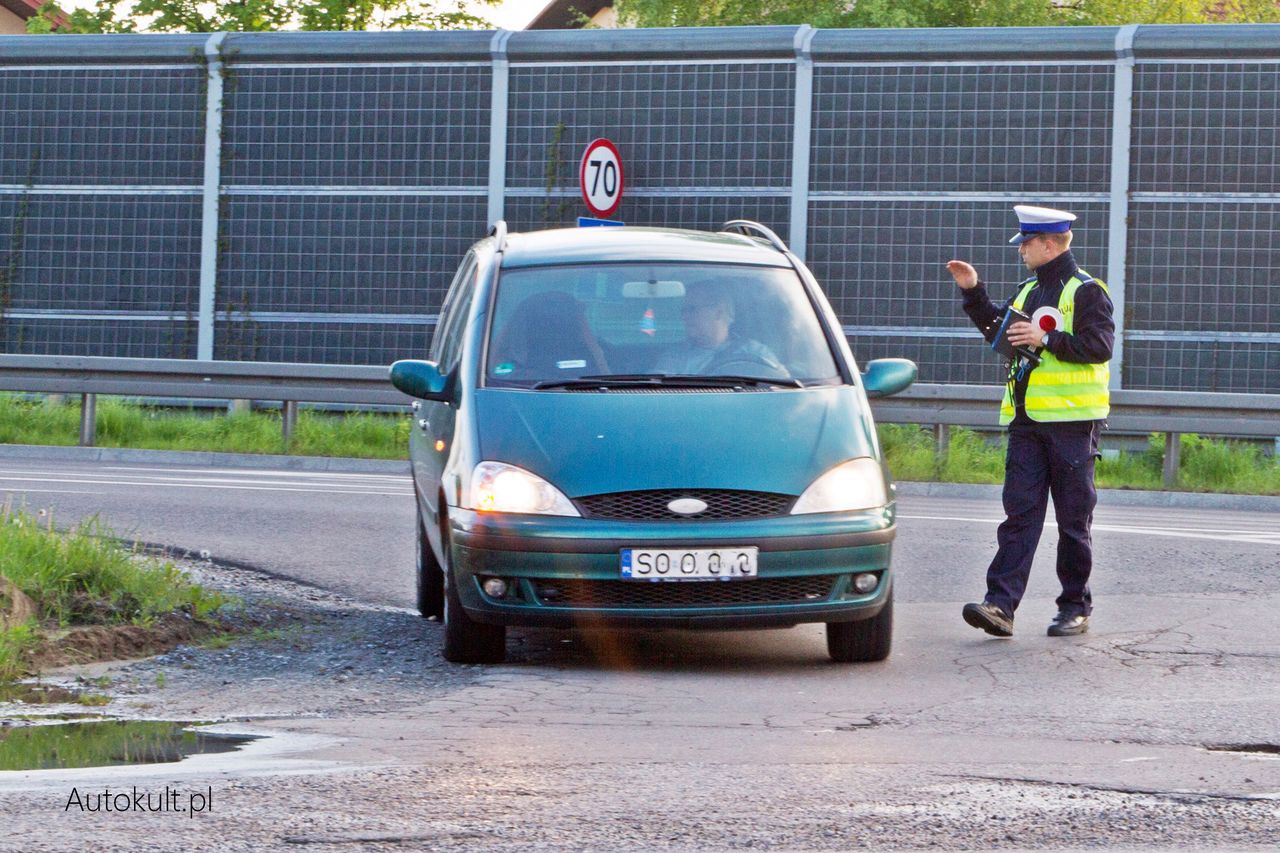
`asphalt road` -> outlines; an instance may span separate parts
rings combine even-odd
[[[408,476],[119,464],[0,460],[0,490],[34,510],[47,509],[62,527],[96,515],[120,537],[171,546],[338,591],[364,602],[409,607],[413,602],[412,493]],[[1093,584],[1096,604],[1104,614],[1108,596],[1156,594],[1280,593],[1280,513],[1102,505],[1097,509],[1094,528],[1097,562]],[[998,500],[906,496],[899,497],[900,527],[894,554],[898,601],[913,603],[963,602],[981,597],[985,567],[993,554],[995,529],[1003,517]],[[1053,564],[1056,531],[1049,521],[1034,565],[1028,598],[1055,596]],[[1032,612],[1031,618],[1046,621],[1052,613]]]
[[[978,598],[1001,512],[995,500],[903,496],[895,562],[899,593],[893,657],[880,665],[842,666],[826,662],[821,626],[758,632],[512,633],[506,666],[412,668],[392,641],[433,650],[441,629],[402,611],[352,611],[334,647],[348,643],[379,661],[335,676],[330,651],[317,663],[257,653],[277,667],[236,676],[177,668],[159,699],[170,714],[245,715],[261,728],[323,743],[253,774],[204,776],[165,767],[163,779],[215,785],[231,806],[206,825],[152,822],[191,849],[254,849],[303,842],[317,849],[400,848],[577,849],[1275,849],[1280,842],[1280,520],[1275,512],[1100,506],[1096,515],[1095,619],[1089,635],[1061,640],[1044,636],[1055,592],[1052,526],[1047,530],[1013,640],[991,639],[960,622],[960,603]],[[338,591],[362,603],[410,605],[412,497],[406,477],[4,460],[0,463],[0,488],[65,524],[98,512],[122,535],[185,548]],[[67,782],[23,778],[0,783],[0,795],[30,823],[59,813]],[[105,819],[94,824],[109,849],[127,849],[137,838]],[[57,838],[72,846],[87,825],[58,814]],[[183,679],[204,677],[204,689],[185,689]]]

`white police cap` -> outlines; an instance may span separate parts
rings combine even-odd
[[[1014,210],[1018,218],[1020,227],[1019,233],[1009,240],[1009,244],[1019,244],[1045,233],[1063,233],[1069,231],[1072,223],[1078,218],[1073,214],[1062,210],[1026,205],[1015,205]]]

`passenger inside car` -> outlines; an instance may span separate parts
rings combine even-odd
[[[569,294],[561,291],[534,293],[518,304],[496,337],[494,349],[490,361],[494,375],[516,378],[523,376],[545,376],[568,373],[604,374],[609,372],[608,362],[599,342],[592,332],[585,312],[580,302]]]

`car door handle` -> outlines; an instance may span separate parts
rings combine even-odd
[[[428,430],[430,425],[428,419],[422,418],[417,420],[418,427],[424,431]]]

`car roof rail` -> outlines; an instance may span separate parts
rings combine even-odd
[[[764,238],[775,248],[784,253],[789,253],[789,249],[783,240],[773,231],[760,223],[743,219],[735,219],[725,223],[721,230],[725,232],[735,231],[749,236],[753,234]]]
[[[494,225],[490,231],[489,236],[494,237],[496,244],[496,253],[503,253],[506,247],[508,231],[506,221],[500,219]]]

